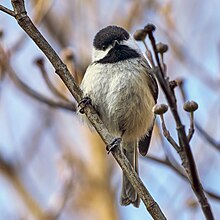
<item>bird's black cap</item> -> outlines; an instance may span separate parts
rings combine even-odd
[[[101,50],[105,50],[108,46],[113,44],[116,40],[119,42],[124,40],[128,40],[129,39],[129,35],[127,31],[120,27],[116,26],[107,26],[99,31],[96,35],[93,42],[93,45],[96,49]]]

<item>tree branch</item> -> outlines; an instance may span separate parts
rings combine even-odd
[[[159,58],[156,46],[156,42],[152,32],[156,29],[152,24],[145,26],[146,31],[148,32],[148,36],[151,42],[157,64],[159,68],[159,71],[155,71],[155,74],[164,93],[171,110],[173,116],[175,120],[177,133],[179,140],[179,144],[181,148],[178,153],[182,161],[182,164],[185,169],[192,188],[200,204],[206,219],[215,220],[212,213],[211,208],[205,195],[204,190],[200,181],[197,170],[193,155],[187,138],[184,125],[182,123],[177,109],[177,105],[175,96],[174,92],[170,87],[167,81],[169,78],[165,79],[163,69],[160,64]]]

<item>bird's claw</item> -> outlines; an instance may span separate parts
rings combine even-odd
[[[79,111],[82,115],[83,114],[85,113],[84,108],[85,110],[86,106],[91,105],[91,99],[89,97],[86,97],[82,98],[82,100],[78,103],[78,107],[80,107]]]
[[[114,148],[119,147],[120,144],[122,139],[120,138],[115,138],[111,143],[106,146],[107,153],[109,154]]]

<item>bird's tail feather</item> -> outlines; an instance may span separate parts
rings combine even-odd
[[[123,174],[122,190],[121,195],[121,205],[126,206],[130,204],[132,204],[136,207],[139,207],[140,203],[140,199],[137,193],[126,176],[127,175]],[[137,140],[136,142],[124,143],[122,144],[122,148],[125,155],[131,164],[134,168],[138,175],[138,163],[137,144]]]

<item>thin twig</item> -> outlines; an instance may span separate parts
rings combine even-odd
[[[156,126],[158,130],[158,133],[162,148],[163,148],[165,154],[166,160],[170,160],[169,161],[173,166],[178,168],[179,169],[183,172],[184,170],[184,168],[180,166],[176,159],[175,158],[170,150],[170,145],[166,144],[168,143],[164,141],[164,138],[161,132],[160,132],[158,123],[156,123]]]
[[[146,55],[150,63],[153,68],[155,67],[155,65],[152,55],[151,51],[149,49],[145,40],[143,40],[143,43],[145,47],[146,51]]]
[[[188,141],[189,142],[190,142],[193,136],[194,132],[194,112],[190,112],[190,126],[187,137]]]
[[[180,147],[178,145],[172,137],[169,132],[167,128],[166,127],[165,121],[162,113],[160,116],[162,124],[163,135],[165,136],[168,141],[176,150],[178,152],[180,151]]]
[[[11,10],[1,5],[0,6],[0,10],[6,13],[11,16],[15,17],[15,15],[14,11]]]

